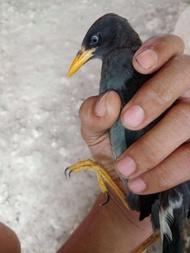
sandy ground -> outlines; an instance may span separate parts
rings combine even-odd
[[[21,240],[23,253],[54,253],[65,241],[87,213],[99,191],[96,181],[95,176],[89,173],[82,173],[66,181],[63,170],[69,165],[81,159],[89,158],[90,154],[80,135],[80,124],[78,116],[78,110],[82,102],[88,97],[98,93],[100,62],[91,62],[85,66],[71,79],[67,79],[67,71],[72,60],[80,46],[81,41],[87,29],[98,17],[108,12],[117,13],[128,18],[128,19],[144,40],[155,34],[173,32],[176,25],[176,32],[184,32],[181,36],[188,37],[184,17],[175,25],[182,12],[186,17],[190,16],[185,11],[189,5],[190,1],[164,0],[157,1],[150,0],[140,1],[118,0],[100,1],[82,0],[78,1],[74,0],[34,0],[30,1],[18,0],[0,0],[0,35],[1,39],[0,68],[0,194],[0,220],[15,230]],[[157,252],[154,248],[149,252]]]

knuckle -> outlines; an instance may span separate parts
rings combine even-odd
[[[154,82],[150,82],[151,96],[154,100],[156,104],[160,105],[164,105],[166,103],[170,105],[176,100],[178,95],[176,91],[177,89],[182,94],[190,89],[190,56],[181,54],[175,56],[167,62],[166,66],[159,72],[158,76],[153,77]]]
[[[174,111],[176,119],[184,124],[186,124],[186,126],[190,126],[190,105],[189,103],[185,103],[181,102],[182,103],[177,104],[175,108],[175,113]]]
[[[186,103],[182,103],[177,106],[179,106],[179,110],[181,114],[182,114],[186,117],[190,119],[190,104]]]
[[[173,174],[169,172],[165,166],[160,165],[159,168],[156,173],[158,175],[156,175],[158,187],[159,187],[160,191],[171,188],[172,186],[173,178]]]
[[[188,174],[190,179],[190,169],[189,171],[190,165],[190,143],[186,144],[185,145],[185,151],[184,155],[185,153],[185,158],[187,162]]]
[[[91,97],[89,98],[88,98],[84,101],[80,107],[79,112],[79,116],[81,120],[82,124],[84,122],[91,122],[93,115],[93,110],[95,102],[97,99],[97,97]]]
[[[87,98],[82,104],[79,110],[79,115],[81,122],[81,134],[83,138],[86,142],[91,142],[93,138],[94,133],[93,130],[92,125],[93,127],[93,112],[92,114],[93,106],[93,98]]]
[[[144,170],[144,164],[146,164],[147,169],[146,169],[147,171],[151,169],[153,167],[157,165],[160,160],[161,153],[160,151],[162,150],[157,143],[157,147],[156,148],[154,144],[149,138],[148,140],[144,140],[141,144],[143,145],[139,145],[140,150],[137,153],[141,154],[141,159],[139,161],[139,167]]]
[[[178,61],[185,62],[183,63],[190,67],[190,55],[182,54],[178,54],[180,55],[177,55],[173,58],[176,59]]]
[[[176,55],[173,59],[174,68],[176,68],[178,74],[182,79],[185,83],[185,80],[189,82],[188,83],[189,85],[190,73],[190,57],[189,55],[181,54],[180,55]]]
[[[159,189],[159,191],[163,191],[168,189],[188,180],[189,180],[190,176],[189,165],[190,167],[190,143],[186,143],[188,144],[184,144],[180,147],[179,147],[174,156],[174,153],[171,160],[165,163],[159,165],[155,171],[155,176],[157,179],[157,185]]]
[[[181,167],[180,171],[182,175],[181,176],[182,178],[189,179],[190,177],[190,169],[189,171],[190,165],[190,143],[186,143],[182,145],[179,149],[179,153],[178,157],[179,161],[179,168],[181,165]]]
[[[79,111],[79,115],[81,119],[85,118],[87,113],[89,101],[91,99],[89,98],[83,102],[80,107]]]
[[[156,103],[161,104],[161,105],[167,103],[165,102],[169,102],[172,101],[173,95],[173,94],[169,88],[170,84],[169,85],[169,80],[166,79],[164,83],[158,83],[158,85],[154,85],[154,84],[149,87],[152,89],[152,94]]]

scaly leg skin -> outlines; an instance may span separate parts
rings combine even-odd
[[[107,198],[105,202],[100,205],[106,204],[109,200],[109,197],[108,190],[105,183],[107,183],[114,192],[115,192],[118,197],[122,202],[127,209],[130,209],[126,201],[126,195],[114,182],[105,170],[101,165],[91,160],[84,160],[68,167],[65,171],[65,176],[68,171],[69,171],[69,177],[72,172],[73,172],[77,173],[84,170],[92,171],[96,173],[99,185],[100,188],[102,192],[106,194]],[[145,252],[146,249],[160,239],[160,235],[157,233],[155,233],[152,235],[139,246],[134,250],[130,253],[141,253]]]
[[[70,166],[65,170],[65,175],[69,169],[69,177],[72,171],[73,172],[77,173],[84,170],[92,171],[96,173],[99,185],[100,188],[102,192],[106,194],[107,198],[107,200],[103,203],[101,204],[105,204],[108,202],[109,198],[108,190],[105,183],[107,183],[110,187],[115,192],[119,199],[120,199],[127,209],[129,209],[129,207],[125,199],[125,195],[121,190],[113,181],[109,175],[107,173],[103,167],[99,164],[91,160],[84,160]]]
[[[159,240],[160,240],[160,234],[156,232],[154,233],[141,244],[134,250],[130,253],[141,253],[146,252],[146,251],[148,248]]]

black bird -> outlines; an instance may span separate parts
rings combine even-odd
[[[89,60],[94,58],[98,58],[102,60],[102,67],[99,93],[101,94],[110,90],[114,90],[120,95],[122,107],[128,102],[145,81],[151,77],[140,74],[133,69],[132,59],[135,53],[142,43],[138,35],[130,25],[126,19],[115,14],[106,14],[100,18],[90,27],[83,40],[81,49],[78,53],[72,64],[68,75],[70,76]],[[136,195],[130,192],[125,198],[130,208],[140,212],[139,220],[143,220],[147,216],[151,215],[152,224],[154,231],[160,231],[162,242],[162,253],[182,253],[182,234],[185,217],[189,217],[190,201],[190,180],[169,190],[159,193],[144,196]],[[116,159],[134,142],[155,125],[164,115],[163,115],[143,129],[138,131],[132,131],[124,128],[119,118],[110,130],[110,136],[112,147],[113,156]],[[127,180],[123,179],[123,181],[127,188]]]

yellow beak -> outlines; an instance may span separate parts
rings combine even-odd
[[[94,52],[96,48],[93,48],[85,51],[83,47],[77,54],[77,55],[74,59],[71,65],[68,73],[68,77],[70,77],[72,75],[83,65],[93,56],[93,52]]]

